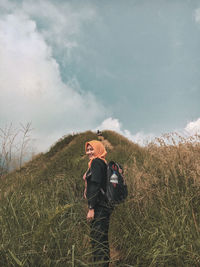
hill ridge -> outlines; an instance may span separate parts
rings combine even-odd
[[[113,252],[120,251],[113,260],[115,266],[182,266],[186,263],[190,266],[198,266],[200,259],[198,255],[200,247],[199,241],[200,209],[200,176],[199,172],[200,160],[200,146],[189,142],[173,146],[168,145],[162,142],[162,146],[152,144],[146,147],[140,147],[119,134],[112,131],[102,131],[102,142],[107,140],[107,160],[114,160],[124,166],[129,195],[126,202],[116,207],[112,215],[110,229],[110,241]],[[0,266],[61,266],[88,266],[91,262],[91,248],[89,244],[89,226],[86,222],[87,202],[83,199],[84,183],[82,176],[87,168],[88,161],[84,149],[85,142],[94,139],[99,140],[96,133],[88,131],[83,133],[63,137],[45,153],[40,154],[31,161],[25,164],[21,169],[9,174],[0,181],[1,194],[0,205],[0,212],[1,230],[0,241],[2,245],[0,249]]]

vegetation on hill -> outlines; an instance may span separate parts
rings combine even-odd
[[[110,238],[113,266],[200,266],[199,252],[200,248],[200,150],[199,142],[194,142],[187,140],[178,140],[172,136],[165,139],[159,139],[157,144],[150,144],[145,147],[141,147],[129,141],[124,137],[112,131],[104,131],[103,136],[107,143],[108,161],[112,159],[124,166],[126,179],[129,191],[129,195],[126,202],[116,207],[111,217]],[[99,138],[94,132],[88,132],[67,136],[58,141],[47,153],[38,155],[31,161],[25,164],[22,168],[3,177],[0,182],[0,215],[1,229],[0,266],[93,266],[91,262],[91,248],[89,242],[89,226],[86,220],[87,203],[83,198],[84,183],[81,177],[86,170],[88,160],[84,152],[84,145],[86,141]]]

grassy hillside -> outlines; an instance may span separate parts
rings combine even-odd
[[[113,266],[200,266],[200,258],[199,254],[200,244],[199,238],[200,232],[200,148],[199,143],[182,140],[178,143],[171,145],[160,139],[158,145],[152,144],[144,148],[134,144],[115,132],[104,130],[103,135],[108,152],[107,160],[114,159],[124,166],[129,192],[128,200],[116,208],[112,215],[110,229],[110,242],[112,250]],[[83,198],[84,183],[81,177],[86,170],[88,160],[84,153],[84,145],[87,140],[98,139],[96,134],[89,131],[79,134],[66,136],[60,140],[45,154],[41,154],[22,168],[2,178],[0,182],[1,189],[0,212],[1,229],[0,266],[91,266],[91,249],[89,243],[89,226],[86,220],[87,203]]]

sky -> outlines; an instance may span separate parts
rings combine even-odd
[[[200,132],[200,109],[199,105],[200,93],[200,4],[199,0],[66,0],[1,0],[0,5],[0,128],[4,128],[11,123],[15,125],[30,123],[33,129],[32,133],[37,151],[44,151],[64,135],[81,132],[88,130],[107,129],[117,131],[136,143],[142,144],[151,139],[164,133],[177,131],[187,135],[192,135]]]

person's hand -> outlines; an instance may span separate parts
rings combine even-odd
[[[94,218],[94,209],[89,209],[87,216],[87,221],[92,221]]]
[[[84,194],[84,198],[86,199],[87,198],[86,193],[87,193],[87,189],[85,187]]]
[[[86,178],[86,173],[88,172],[85,172],[83,176],[84,181]]]

